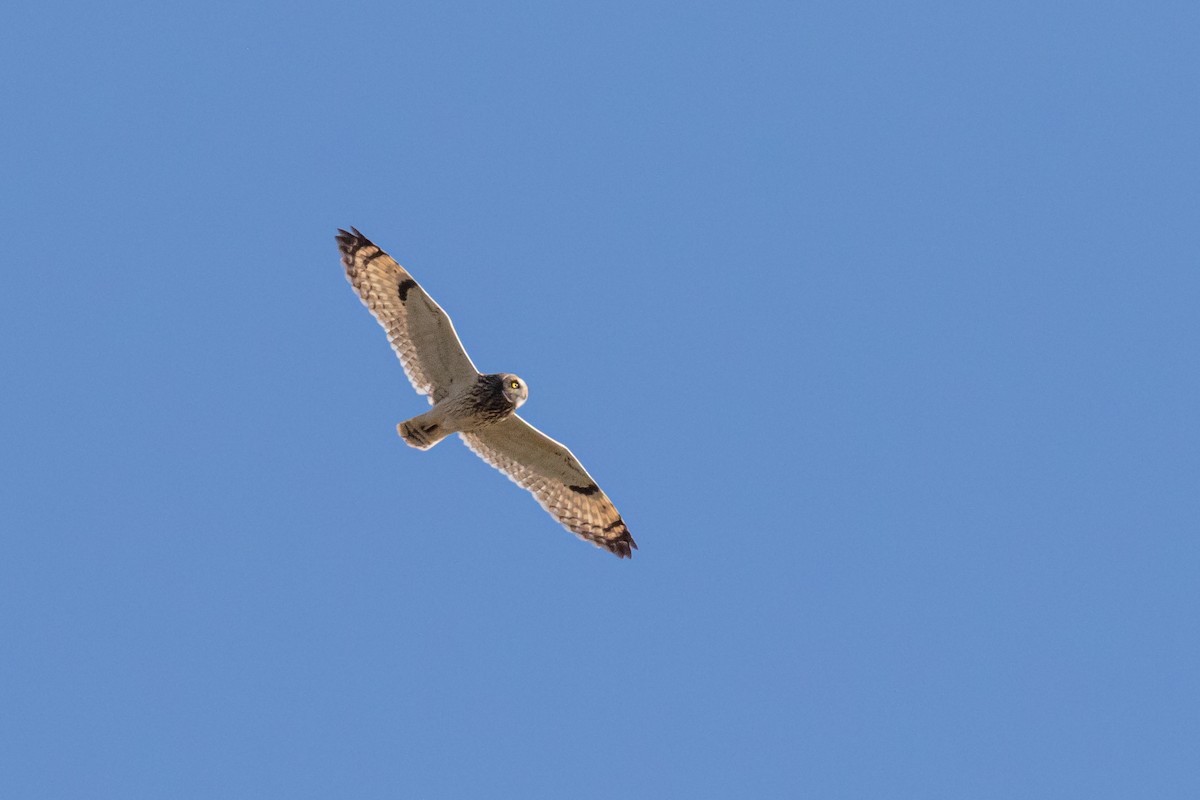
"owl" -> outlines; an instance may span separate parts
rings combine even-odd
[[[566,447],[538,430],[515,413],[528,400],[528,387],[522,379],[511,373],[481,374],[472,364],[448,316],[401,265],[353,227],[349,232],[339,229],[336,239],[349,283],[385,331],[415,391],[427,396],[432,408],[396,426],[404,442],[420,450],[428,450],[450,434],[457,434],[473,452],[532,494],[540,505],[573,534],[626,559],[637,546],[626,524],[606,495]]]

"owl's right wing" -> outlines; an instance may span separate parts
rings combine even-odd
[[[517,484],[531,492],[540,505],[572,533],[623,558],[631,558],[631,550],[638,548],[628,528],[610,500],[567,448],[514,414],[497,423],[459,435],[470,449]]]
[[[390,256],[352,227],[349,232],[340,229],[336,237],[347,278],[363,302],[384,329],[416,392],[428,395],[431,405],[448,395],[452,385],[475,381],[478,373],[462,345],[448,316],[418,284],[407,271]]]

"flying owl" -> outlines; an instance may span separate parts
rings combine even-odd
[[[340,229],[336,238],[349,282],[385,331],[415,391],[428,397],[432,409],[396,426],[399,434],[408,445],[426,451],[454,432],[479,456],[533,494],[538,503],[572,533],[625,559],[638,547],[609,498],[566,447],[537,430],[514,412],[529,398],[525,381],[510,373],[480,374],[465,351],[448,316],[402,266],[353,227],[349,232]]]

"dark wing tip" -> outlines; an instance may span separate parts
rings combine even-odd
[[[349,232],[339,228],[335,238],[343,257],[350,259],[360,249],[367,246],[376,246],[355,228],[351,227]]]
[[[598,543],[620,558],[632,558],[632,550],[639,549],[636,543],[633,539],[627,527],[622,526],[622,529],[618,538],[602,540]]]

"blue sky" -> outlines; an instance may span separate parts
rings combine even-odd
[[[200,4],[117,3],[45,3],[9,10],[0,38],[0,178],[8,281],[0,299],[2,526],[0,577],[0,792],[5,797],[447,797],[1194,798],[1200,790],[1199,582],[1200,92],[1194,3],[518,3]],[[424,454],[403,446],[393,426],[425,408],[341,273],[332,234],[353,224],[398,258],[451,315],[477,366],[519,373],[532,388],[523,416],[570,446],[619,506],[642,549],[624,563],[564,533],[529,497],[452,440]]]

